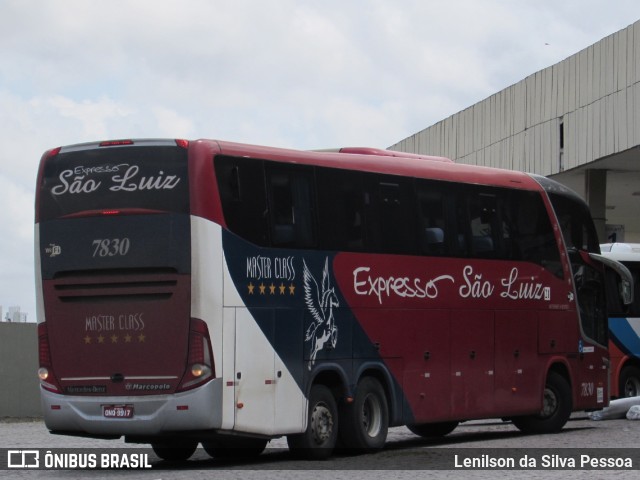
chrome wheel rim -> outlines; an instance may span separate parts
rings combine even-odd
[[[375,437],[380,433],[382,424],[381,405],[379,398],[377,396],[370,394],[364,399],[361,415],[361,420],[364,432],[371,437]]]
[[[322,402],[315,405],[312,411],[310,420],[311,424],[311,431],[313,440],[316,445],[321,445],[331,438],[333,430],[333,417],[329,408],[325,403]]]

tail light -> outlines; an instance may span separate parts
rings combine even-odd
[[[52,392],[60,393],[61,389],[53,371],[51,357],[51,353],[47,326],[45,322],[41,322],[38,326],[39,363],[38,376],[42,387]]]
[[[188,355],[187,367],[177,391],[183,391],[198,387],[210,379],[215,377],[215,373],[210,336],[206,323],[199,319],[191,319],[190,325]]]

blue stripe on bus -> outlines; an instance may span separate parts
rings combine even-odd
[[[620,350],[629,355],[640,356],[640,338],[630,324],[628,319],[623,317],[622,318],[614,317],[609,318],[609,330],[613,341]]]

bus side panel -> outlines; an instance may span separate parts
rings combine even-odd
[[[452,313],[451,330],[451,366],[452,386],[451,393],[452,417],[458,419],[480,418],[492,414],[493,410],[494,374],[494,312],[490,310],[457,310]]]
[[[408,401],[413,406],[415,423],[429,422],[449,419],[451,415],[451,402],[442,402],[442,396],[451,389],[450,360],[451,349],[450,336],[450,311],[444,309],[427,311],[423,310],[404,310],[398,320],[406,336],[404,344],[403,353],[405,368],[403,374],[403,389]]]
[[[537,352],[538,334],[538,312],[532,311],[505,310],[496,312],[495,325],[495,401],[496,411],[511,415],[524,414],[538,407],[540,402],[539,388],[540,366]]]
[[[213,222],[194,216],[192,220],[193,257],[192,262],[192,316],[205,320],[209,327],[217,376],[223,379],[222,405],[216,405],[211,408],[222,410],[221,429],[233,429],[243,432],[268,435],[304,432],[306,400],[303,393],[282,359],[277,355],[271,343],[274,336],[273,310],[265,308],[258,319],[254,318],[244,306],[239,293],[231,278],[227,261],[222,249],[222,228]],[[301,353],[296,362],[302,363]],[[274,402],[274,398],[284,400]]]

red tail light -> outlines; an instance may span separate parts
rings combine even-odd
[[[215,378],[215,372],[209,331],[205,322],[198,319],[191,319],[189,337],[188,358],[187,367],[177,391],[183,391],[195,388],[203,384],[212,378]]]
[[[38,371],[38,375],[40,379],[41,386],[47,390],[58,393],[60,393],[61,389],[53,371],[52,364],[50,347],[48,335],[47,323],[43,322],[38,325],[39,363],[40,367]]]
[[[175,141],[177,146],[181,147],[182,148],[188,148],[189,144],[189,142],[188,140],[180,139],[176,139]]]

